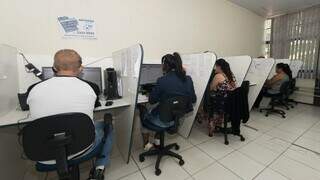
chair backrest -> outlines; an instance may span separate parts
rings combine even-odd
[[[290,81],[285,81],[287,82],[283,82],[280,87],[280,93],[285,96],[286,96],[290,93],[289,92]]]
[[[60,146],[62,142],[58,140],[52,140],[56,137],[60,135],[64,135],[64,137],[68,137],[68,141],[69,142],[65,143],[67,156],[80,152],[92,144],[95,138],[95,128],[93,123],[91,119],[88,115],[81,113],[68,113],[64,114],[60,114],[41,118],[33,121],[24,127],[22,131],[22,141],[23,147],[25,154],[30,160],[37,161],[41,161],[56,160],[56,146]]]
[[[192,108],[192,104],[190,98],[185,96],[175,96],[177,97],[170,98],[165,101],[160,103],[159,108],[160,106],[160,120],[164,122],[167,122],[174,121],[180,118],[187,113],[193,110]]]

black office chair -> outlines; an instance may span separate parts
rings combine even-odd
[[[291,96],[294,92],[295,91],[299,88],[296,87],[296,79],[291,79],[289,84],[288,91],[288,95],[285,100],[285,104],[290,107],[292,108],[296,107],[293,105],[297,105],[299,103],[293,99],[290,99],[290,94]]]
[[[272,98],[270,103],[271,107],[269,108],[264,108],[260,109],[260,112],[266,111],[266,112],[265,116],[267,117],[270,115],[268,114],[275,113],[279,114],[283,117],[281,118],[286,118],[286,114],[283,110],[277,109],[274,108],[278,105],[284,105],[284,102],[286,98],[288,95],[288,90],[290,81],[289,81],[282,83],[282,84],[280,88],[280,93],[274,94],[268,94],[268,93],[263,96]]]
[[[179,164],[180,166],[184,165],[184,160],[181,156],[171,151],[172,148],[175,148],[175,150],[179,150],[179,144],[175,143],[165,146],[164,140],[165,132],[172,134],[177,132],[179,124],[179,119],[185,115],[188,111],[189,112],[193,110],[190,110],[191,102],[189,98],[180,96],[169,99],[160,104],[160,120],[166,122],[175,122],[172,126],[164,128],[157,126],[151,122],[147,120],[142,120],[142,125],[146,128],[157,133],[160,137],[160,147],[140,154],[139,157],[140,162],[144,161],[146,156],[150,156],[157,155],[157,160],[155,166],[155,173],[158,177],[161,173],[159,166],[161,160],[163,156],[170,156],[179,159]]]
[[[84,151],[87,148],[95,141],[95,128],[90,117],[82,113],[65,113],[67,114],[62,114],[45,117],[33,121],[22,129],[22,144],[26,157],[33,161],[37,161],[36,166],[37,171],[42,172],[57,171],[60,180],[80,180],[79,168],[79,164],[95,157],[99,156],[102,149],[102,142],[84,158],[79,159],[75,158],[68,160],[68,156]],[[57,164],[49,164],[39,163],[39,161],[49,161],[51,160],[55,160]],[[107,117],[112,119],[112,117],[109,113],[105,118]]]

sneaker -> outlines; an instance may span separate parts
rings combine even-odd
[[[154,147],[154,144],[150,143],[148,143],[144,146],[144,150],[147,151],[148,151]]]
[[[88,179],[89,180],[104,180],[104,169],[92,169],[90,173],[90,175]]]

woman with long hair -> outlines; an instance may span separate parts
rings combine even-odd
[[[210,83],[210,91],[214,93],[216,97],[221,97],[226,98],[227,96],[228,91],[233,91],[236,87],[236,81],[232,71],[231,70],[229,63],[227,62],[223,59],[218,59],[215,64],[215,75],[213,79]],[[224,109],[218,105],[213,107],[213,111],[209,114],[208,125],[209,136],[212,137],[215,130],[219,127],[221,127],[224,119]],[[220,104],[224,104],[224,102],[217,102]]]
[[[259,107],[264,95],[272,94],[276,94],[280,93],[280,89],[282,84],[285,82],[289,81],[292,77],[292,73],[290,68],[289,65],[282,63],[278,63],[276,66],[276,73],[272,78],[267,80],[264,85],[264,88],[262,89],[255,102],[254,105],[255,108],[259,108]]]
[[[175,52],[175,53],[166,55],[162,57],[162,67],[164,74],[162,77],[158,78],[157,82],[155,86],[151,92],[149,96],[149,103],[154,104],[163,102],[178,95],[179,96],[185,96],[190,97],[191,102],[194,103],[196,102],[196,97],[193,84],[192,78],[189,76],[187,76],[185,70],[183,69],[182,62],[181,58],[179,54]],[[160,117],[159,106],[157,106],[147,113],[147,110],[140,108],[141,120],[144,121],[149,121],[153,124],[160,127],[169,127],[173,125],[173,122],[161,122]],[[145,150],[149,149],[154,146],[149,141],[149,133],[142,128],[142,135],[143,137]],[[155,139],[154,144],[159,146],[160,141],[156,136]],[[190,108],[192,108],[192,104],[190,104]],[[141,113],[144,111],[146,113]]]

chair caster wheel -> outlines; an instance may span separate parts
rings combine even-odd
[[[266,114],[265,116],[268,117],[270,115]]]
[[[161,173],[161,170],[160,169],[156,169],[155,173],[158,177]]]
[[[245,138],[244,137],[240,137],[240,139],[241,141],[245,141]]]
[[[179,162],[179,165],[182,166],[185,164],[184,160],[181,159]]]
[[[176,144],[175,149],[177,152],[180,148],[180,146],[178,145],[177,146]]]
[[[286,116],[284,115],[282,115],[282,118],[286,118]]]
[[[260,111],[261,114],[262,112],[262,110],[258,110]]]
[[[229,145],[229,141],[225,141],[224,145],[225,143],[225,145]]]
[[[144,162],[145,161],[145,157],[143,156],[139,156],[139,160],[140,162]]]

